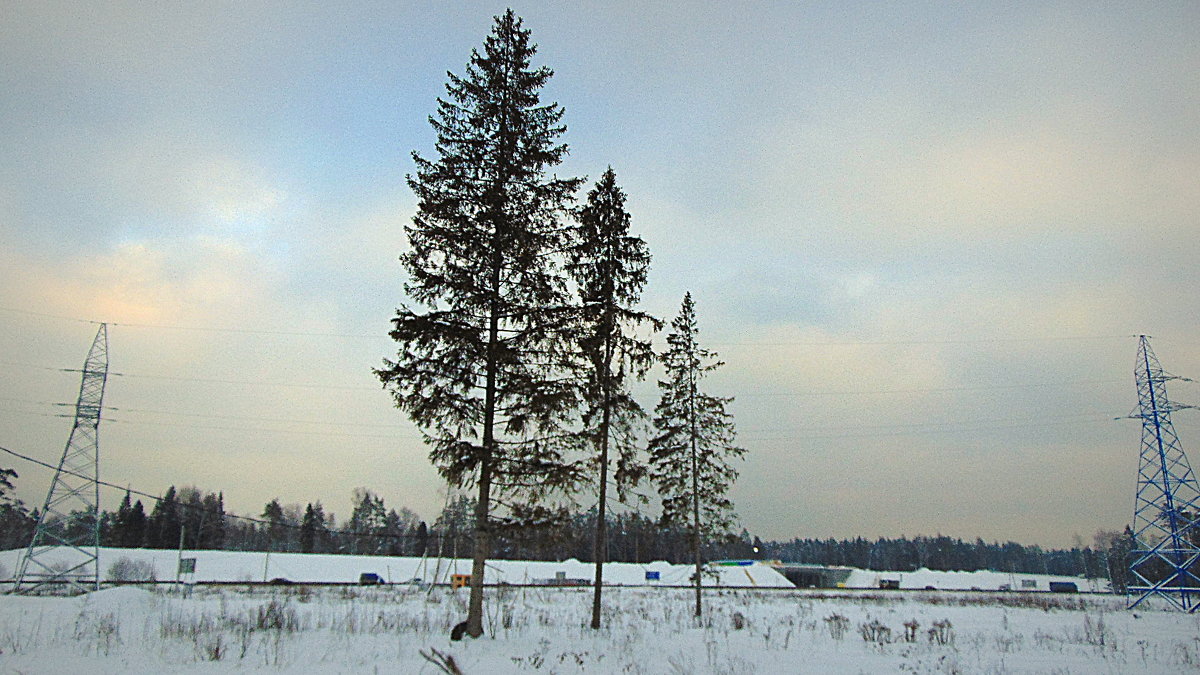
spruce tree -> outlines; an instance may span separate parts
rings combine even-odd
[[[684,298],[679,316],[673,321],[667,349],[661,357],[667,376],[658,383],[661,393],[653,422],[658,434],[650,440],[650,475],[662,499],[662,520],[665,525],[685,523],[695,566],[695,616],[701,616],[701,544],[708,538],[728,531],[734,520],[732,503],[726,495],[738,475],[729,461],[742,457],[747,451],[734,445],[735,429],[732,417],[724,407],[734,399],[705,394],[699,386],[703,377],[723,365],[714,353],[700,347],[694,304],[689,292]]]
[[[583,388],[583,436],[592,448],[598,469],[598,510],[593,541],[595,572],[591,628],[600,628],[603,564],[607,558],[607,505],[610,457],[616,460],[613,481],[622,500],[626,489],[638,483],[645,474],[645,465],[637,460],[639,434],[646,413],[628,391],[629,380],[642,378],[654,360],[653,348],[647,337],[637,335],[640,328],[659,329],[661,322],[635,309],[647,278],[651,256],[643,239],[629,234],[630,216],[625,209],[625,194],[616,183],[615,173],[610,166],[588,195],[586,205],[579,211],[577,235],[570,251],[568,269],[577,289],[581,318],[577,340],[579,352],[585,362]]]
[[[130,527],[130,519],[132,514],[131,497],[130,492],[128,488],[119,506],[115,517],[113,520],[110,535],[111,541],[110,545],[123,548],[131,547],[129,544],[130,537],[129,533]]]
[[[205,494],[202,501],[203,515],[200,528],[199,543],[200,549],[219,550],[224,546],[226,531],[226,516],[223,503],[223,492]]]
[[[575,390],[561,372],[570,361],[570,345],[559,336],[571,319],[559,257],[566,246],[569,229],[562,221],[581,179],[546,176],[567,154],[560,106],[541,102],[540,91],[552,75],[550,68],[530,66],[537,47],[511,9],[496,19],[481,51],[473,50],[464,76],[448,75],[447,94],[430,120],[437,136],[435,160],[412,154],[418,171],[407,179],[418,199],[418,210],[406,232],[410,247],[400,258],[408,277],[404,290],[412,303],[397,308],[390,336],[399,344],[398,355],[376,372],[401,409],[418,425],[431,449],[430,458],[451,485],[477,487],[475,546],[466,633],[476,638],[483,633],[483,579],[492,534],[498,525],[521,527],[546,520],[556,493],[573,491],[580,469],[569,460],[566,422],[575,405]]]
[[[178,511],[178,503],[175,486],[171,485],[162,498],[157,501],[149,517],[147,536],[149,540],[148,548],[170,549],[178,546],[182,523]]]
[[[130,512],[129,516],[127,533],[124,546],[128,548],[141,548],[146,544],[147,528],[147,518],[143,504],[141,500],[136,500]]]
[[[286,522],[283,508],[277,497],[265,504],[261,517],[266,523],[264,534],[266,538],[266,551],[288,551],[286,544]]]
[[[324,527],[324,519],[323,514],[320,509],[320,503],[318,503],[316,509],[311,502],[306,505],[306,509],[302,519],[300,531],[300,551],[303,553],[316,553],[317,535],[318,530]]]

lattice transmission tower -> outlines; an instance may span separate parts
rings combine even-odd
[[[1162,598],[1181,610],[1193,612],[1200,608],[1200,564],[1200,489],[1171,422],[1171,413],[1177,410],[1196,407],[1170,402],[1165,383],[1170,380],[1190,380],[1165,373],[1150,346],[1147,336],[1140,336],[1135,375],[1140,404],[1133,417],[1142,421],[1141,450],[1135,504],[1130,570],[1132,582],[1128,589],[1136,596],[1129,605],[1130,610],[1152,596]]]
[[[20,593],[30,593],[48,587],[58,591],[88,592],[99,588],[99,461],[98,430],[108,367],[107,325],[101,324],[85,360],[71,433],[40,514],[35,531],[20,566],[14,591]]]

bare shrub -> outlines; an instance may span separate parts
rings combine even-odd
[[[207,635],[197,635],[194,642],[197,653],[203,660],[212,661],[220,661],[226,655],[227,649],[223,642],[222,635],[220,632]]]
[[[912,643],[916,641],[917,632],[919,628],[919,624],[915,618],[902,624],[905,630],[903,638],[905,642]]]
[[[77,619],[74,631],[75,639],[84,643],[90,650],[94,648],[96,654],[109,655],[114,645],[121,642],[120,633],[120,624],[115,614],[107,613],[97,616],[83,613]],[[95,640],[94,644],[90,641]]]
[[[932,623],[933,627],[927,631],[928,636],[930,643],[935,643],[941,645],[947,645],[953,641],[953,634],[952,625],[948,618]]]
[[[428,653],[422,650],[419,652],[424,659],[431,663],[440,671],[449,675],[463,675],[463,671],[457,665],[452,655],[440,651],[435,648],[430,648]]]
[[[1014,593],[961,595],[957,594],[929,594],[923,601],[930,605],[967,606],[994,606],[1041,609],[1046,612],[1058,610],[1081,611],[1087,609],[1087,602],[1083,597],[1047,593],[1025,592]]]
[[[740,612],[733,612],[732,619],[734,630],[741,630],[745,628],[747,624],[747,618]]]
[[[1108,640],[1108,634],[1102,613],[1096,622],[1092,622],[1090,614],[1085,614],[1083,628],[1085,641],[1089,644],[1103,648]]]
[[[891,642],[891,629],[884,625],[877,618],[871,621],[860,624],[859,629],[860,634],[865,642],[877,644],[886,644]]]
[[[829,616],[824,619],[831,636],[835,640],[842,640],[849,625],[849,619],[842,615],[836,613]]]
[[[275,598],[255,610],[255,627],[260,630],[271,630],[283,632],[295,632],[299,627],[299,621],[295,609],[289,606],[287,602],[281,602]]]
[[[142,560],[134,560],[126,556],[122,556],[112,563],[108,568],[106,576],[108,581],[123,582],[139,582],[143,583],[156,581],[156,570],[152,563]]]

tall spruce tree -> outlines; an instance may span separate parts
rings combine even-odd
[[[572,491],[580,478],[580,467],[568,459],[569,438],[563,429],[575,404],[576,392],[562,372],[571,359],[570,343],[560,337],[571,317],[560,260],[570,232],[563,218],[582,179],[546,176],[567,154],[560,106],[540,102],[540,91],[552,75],[550,68],[530,66],[537,47],[511,9],[496,19],[481,52],[473,50],[464,76],[448,75],[447,94],[430,120],[437,136],[435,161],[412,154],[418,171],[407,180],[418,198],[418,212],[406,230],[411,248],[400,257],[409,278],[404,288],[412,303],[398,308],[390,335],[399,345],[398,356],[376,372],[401,409],[421,428],[433,462],[452,485],[477,487],[475,549],[466,633],[476,638],[483,633],[483,578],[493,530],[499,525],[521,526],[547,519],[555,493]]]
[[[308,503],[302,519],[300,533],[300,550],[304,553],[315,553],[323,543],[326,528],[325,515],[321,501],[314,503]]]
[[[167,549],[177,547],[182,525],[179,513],[179,505],[176,494],[176,488],[172,485],[167,490],[163,497],[157,501],[148,519],[147,528],[147,547],[152,548]]]
[[[614,171],[609,167],[588,195],[586,204],[578,213],[579,229],[570,251],[568,269],[578,293],[581,318],[577,340],[579,352],[585,362],[583,396],[583,436],[592,447],[598,470],[598,506],[593,545],[595,572],[591,628],[600,629],[603,564],[607,559],[607,505],[610,457],[616,459],[613,480],[623,500],[626,489],[637,484],[645,474],[645,465],[636,459],[638,435],[647,414],[628,391],[629,380],[642,378],[656,357],[648,337],[637,335],[640,328],[660,329],[661,321],[635,309],[647,278],[651,256],[643,239],[629,234],[630,216],[625,209],[625,194],[617,185]]]
[[[729,462],[742,457],[747,450],[735,446],[735,429],[732,417],[724,407],[734,399],[708,395],[700,389],[700,380],[723,364],[714,353],[700,347],[694,304],[689,292],[684,298],[679,316],[673,321],[667,349],[661,356],[667,377],[659,382],[661,394],[653,422],[658,433],[649,443],[651,477],[662,499],[662,519],[664,524],[686,524],[695,565],[695,616],[701,616],[701,545],[708,538],[728,531],[733,522],[733,506],[726,494],[739,474]]]

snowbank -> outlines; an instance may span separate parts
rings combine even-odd
[[[999,572],[983,570],[971,572],[953,571],[935,571],[923,568],[912,572],[875,571],[854,569],[844,584],[846,588],[880,588],[892,586],[890,582],[897,582],[899,589],[914,589],[1011,591],[1049,591],[1051,582],[1073,583],[1080,592],[1106,592],[1110,590],[1107,580],[1078,577]]]

